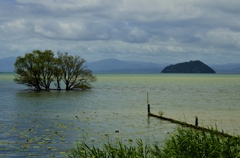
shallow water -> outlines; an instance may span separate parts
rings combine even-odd
[[[240,112],[240,75],[201,74],[147,74],[129,75],[119,74],[115,75],[111,74],[100,74],[96,75],[98,80],[94,84],[94,88],[89,91],[62,91],[36,92],[30,91],[24,86],[15,84],[12,79],[15,78],[13,74],[0,73],[0,156],[15,157],[25,157],[29,156],[46,157],[56,156],[57,157],[64,157],[64,152],[69,149],[75,146],[75,142],[84,140],[88,143],[100,146],[105,142],[119,140],[130,143],[134,143],[136,138],[140,138],[149,143],[155,142],[162,145],[169,132],[172,132],[176,125],[154,118],[147,118],[147,91],[149,94],[149,102],[151,105],[151,112],[156,114],[160,111],[164,111],[164,116],[169,117],[194,124],[195,116],[199,117],[199,125],[204,126],[217,126],[219,130],[227,131],[231,134],[240,132],[240,123],[238,119]]]

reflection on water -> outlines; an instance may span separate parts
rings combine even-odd
[[[200,126],[215,126],[231,133],[239,133],[240,125],[238,118],[240,110],[240,75],[162,75],[97,75],[98,80],[94,85],[94,89],[87,91],[51,91],[35,92],[27,90],[24,86],[15,84],[12,80],[13,74],[0,74],[0,106],[1,110],[0,115],[0,155],[25,157],[34,155],[43,157],[60,156],[68,149],[75,146],[74,142],[81,140],[87,141],[87,143],[101,146],[103,142],[119,140],[128,142],[135,139],[140,138],[149,143],[154,142],[162,144],[168,132],[172,131],[176,125],[154,118],[147,118],[146,96],[148,91],[151,107],[151,112],[158,114],[158,111],[164,111],[164,116],[169,117],[194,124],[195,116],[198,116]]]

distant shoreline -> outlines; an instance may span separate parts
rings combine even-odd
[[[135,73],[121,72],[122,73],[118,72],[93,72],[93,74],[164,74],[159,72],[159,73],[150,72],[148,73]],[[214,74],[240,74],[240,72],[217,72]],[[208,73],[164,73],[167,74],[210,74]],[[0,73],[14,73],[16,72],[12,72],[6,71],[8,72],[2,71],[0,71]]]

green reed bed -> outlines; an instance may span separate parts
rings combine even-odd
[[[209,158],[213,157],[222,158],[235,158],[240,157],[240,137],[224,137],[215,133],[214,130],[207,132],[203,130],[196,130],[188,128],[178,127],[175,132],[174,132],[165,140],[165,144],[161,147],[155,144],[151,145],[145,145],[141,140],[137,140],[137,145],[126,145],[121,142],[115,143],[110,143],[104,144],[102,148],[97,148],[93,146],[90,146],[85,143],[79,143],[76,148],[71,149],[68,153],[68,157],[73,158],[135,158],[190,158],[194,157],[197,158]]]
[[[178,128],[175,133],[166,140],[164,147],[162,150],[163,154],[164,152],[164,157],[185,157],[183,158],[191,157],[202,158],[215,157],[219,158],[220,157],[224,158],[228,157],[229,158],[233,158],[240,157],[240,138],[238,137],[225,137],[216,133],[213,129],[208,132],[207,132],[203,130],[196,130],[188,128]]]

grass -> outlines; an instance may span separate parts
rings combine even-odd
[[[176,132],[171,136],[167,139],[164,147],[162,151],[163,152],[165,157],[171,157],[188,158],[186,157],[193,158],[191,157],[200,158],[222,158],[235,158],[240,157],[240,138],[238,137],[226,137],[216,134],[214,129],[213,131],[213,129],[209,132],[207,132],[203,130],[199,130],[197,131],[193,129],[187,128],[178,128]]]
[[[78,144],[75,148],[71,149],[68,153],[68,158],[193,158],[191,157],[198,158],[240,158],[240,137],[224,137],[215,133],[214,130],[207,132],[203,130],[196,130],[189,128],[178,127],[175,132],[168,137],[165,141],[164,147],[160,147],[155,144],[151,145],[145,145],[141,140],[137,140],[137,145],[133,146],[124,144],[122,142],[114,143],[110,143],[104,144],[102,148],[97,148],[93,146],[89,146],[83,142]]]
[[[106,157],[115,158],[139,158],[148,157],[148,156],[150,153],[150,147],[147,145],[143,145],[143,144],[142,140],[137,140],[137,146],[130,146],[126,145],[121,142],[115,143],[110,143],[104,144],[103,148],[102,149],[98,148],[96,148],[93,146],[89,146],[85,143],[81,143],[77,145],[77,147],[70,150],[69,153],[68,157],[71,158],[108,158]]]

